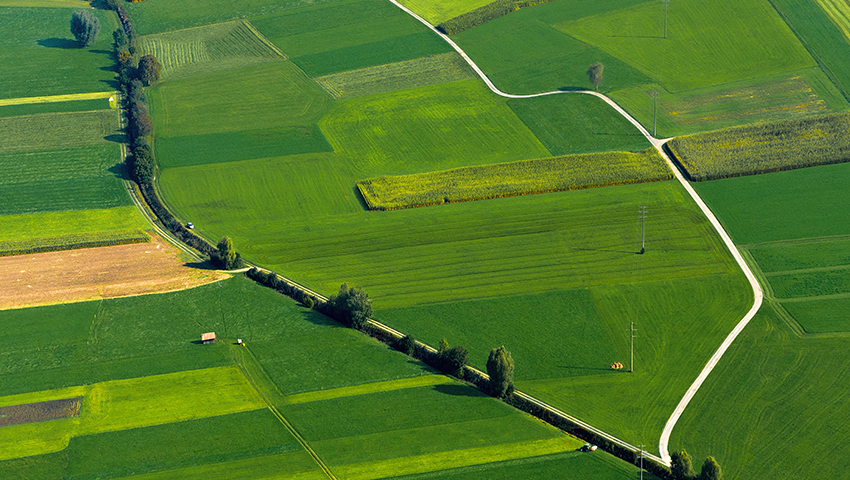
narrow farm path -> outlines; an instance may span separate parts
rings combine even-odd
[[[668,450],[670,435],[678,420],[691,400],[728,348],[758,311],[763,301],[763,292],[754,274],[744,260],[741,254],[715,216],[685,178],[663,149],[663,145],[670,139],[656,139],[633,117],[607,96],[594,91],[578,90],[561,90],[525,95],[508,94],[499,90],[475,63],[455,42],[424,19],[395,0],[388,0],[396,6],[415,18],[441,37],[468,63],[485,83],[491,91],[500,96],[514,99],[531,98],[549,95],[573,93],[592,95],[604,101],[635,126],[656,149],[668,164],[678,180],[709,220],[745,274],[753,290],[754,298],[753,306],[738,323],[709,360],[677,406],[663,429],[659,444],[660,461],[670,466],[670,456]],[[632,446],[633,451],[638,449]]]

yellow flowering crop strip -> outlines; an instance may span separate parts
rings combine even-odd
[[[666,180],[672,178],[672,173],[654,148],[640,153],[616,152],[571,155],[515,162],[462,168],[450,170],[409,175],[378,177],[357,182],[357,186],[371,210],[389,210],[442,204],[447,203],[562,191],[568,190]]]
[[[104,99],[112,97],[117,93],[113,91],[107,92],[99,92],[72,94],[57,95],[51,96],[26,97],[6,99],[0,99],[0,106],[21,105],[26,104],[49,103],[82,100],[87,100]]]
[[[850,160],[850,113],[842,113],[830,115],[732,128],[675,138],[668,147],[693,181],[701,181],[772,172],[821,165],[846,162]]]

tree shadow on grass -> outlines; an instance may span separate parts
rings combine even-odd
[[[184,266],[199,270],[214,271],[219,269],[214,266],[208,261],[200,261],[196,262],[188,262],[184,263]]]
[[[456,384],[443,384],[439,385],[435,385],[434,390],[447,395],[456,396],[481,397],[485,396],[483,393],[469,386]]]
[[[55,38],[42,39],[37,41],[37,44],[49,48],[74,49],[81,48],[80,44],[75,40],[68,39],[64,38]]]
[[[556,89],[559,91],[565,92],[584,91],[588,91],[590,90],[586,87],[578,86],[563,86]]]
[[[123,180],[131,180],[125,167],[124,163],[118,163],[107,169],[107,171],[113,174],[117,178]]]
[[[301,312],[303,319],[315,325],[333,328],[348,328],[333,319],[322,314],[315,310],[305,308]]]
[[[120,86],[119,82],[118,81],[113,79],[111,80],[105,80],[105,79],[100,81],[106,84],[113,90],[118,90]]]

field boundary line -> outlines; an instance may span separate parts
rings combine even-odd
[[[268,398],[244,363],[238,359],[233,350],[235,348],[246,351],[258,365],[261,370],[261,374],[268,375],[254,355],[246,345],[231,347],[231,355],[237,366],[242,374],[274,415],[285,427],[314,460],[319,467],[330,480],[338,480],[329,468],[294,427],[282,414]],[[270,381],[277,393],[283,396],[279,391],[274,383]]]
[[[248,19],[242,19],[243,24],[263,43],[279,55],[284,59],[288,59],[288,56],[269,40],[257,29],[253,25]]]
[[[6,106],[30,104],[49,103],[54,103],[79,100],[87,100],[104,99],[119,95],[114,91],[99,92],[72,94],[68,94],[48,96],[24,97],[5,99],[0,99],[0,106]]]
[[[650,134],[647,129],[610,98],[596,91],[580,90],[561,90],[525,95],[508,94],[499,90],[479,67],[455,42],[424,19],[395,0],[389,1],[418,20],[452,46],[471,66],[492,92],[502,97],[515,99],[530,98],[566,93],[575,93],[591,95],[603,100],[637,128],[641,133],[658,151],[665,160],[677,179],[710,222],[747,278],[753,290],[754,300],[752,307],[737,324],[709,360],[677,406],[662,430],[659,446],[660,461],[668,467],[672,461],[668,451],[669,438],[676,423],[693,397],[729,347],[760,308],[764,297],[760,284],[733,242],[716,217],[686,179],[665,151],[664,145],[669,139],[657,139]]]

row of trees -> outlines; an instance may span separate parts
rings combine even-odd
[[[694,470],[691,456],[684,450],[671,453],[671,471],[674,480],[722,480],[722,472],[720,467],[716,460],[710,456],[705,459],[699,475],[696,474]]]

